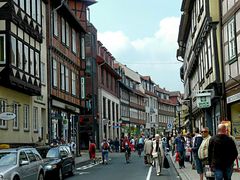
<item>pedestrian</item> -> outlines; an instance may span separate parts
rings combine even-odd
[[[227,129],[226,125],[222,124],[221,123],[218,127],[218,134],[214,136],[210,139],[208,150],[209,154],[208,158],[210,167],[214,170],[215,174],[215,179],[218,180],[223,180],[221,179],[227,180],[231,180],[233,169],[234,160],[237,158],[238,154],[237,149],[235,143],[231,137],[227,134]]]
[[[96,163],[96,143],[95,145],[94,140],[90,140],[89,149],[89,154],[90,160],[94,161],[92,162],[95,163]]]
[[[119,152],[119,149],[120,143],[117,137],[114,142],[115,150],[115,152]]]
[[[129,163],[130,161],[131,149],[130,145],[131,147],[131,144],[127,136],[125,136],[122,144],[122,148],[125,153],[126,163]]]
[[[155,139],[152,144],[153,144],[152,148],[152,152],[153,162],[156,168],[157,176],[160,176],[161,170],[163,166],[164,158],[164,153],[162,141],[160,140],[160,136],[159,134],[155,134]]]
[[[180,131],[177,137],[176,137],[174,142],[175,146],[175,150],[178,155],[179,159],[179,167],[180,169],[185,168],[184,162],[185,158],[185,144],[186,142],[183,136],[183,133],[181,132]]]
[[[201,131],[201,132],[203,139],[201,144],[198,150],[198,156],[202,163],[203,169],[204,169],[206,165],[209,165],[208,160],[208,155],[209,155],[208,151],[209,141],[211,137],[209,134],[209,129],[208,127],[204,127]]]
[[[110,146],[106,139],[104,137],[102,144],[101,142],[102,156],[102,164],[105,164],[105,161],[107,165],[108,163],[108,156],[110,148]]]
[[[138,153],[139,157],[140,157],[143,150],[144,144],[144,140],[143,136],[139,136],[141,137],[138,139]]]
[[[197,172],[200,176],[200,180],[203,180],[204,172],[203,166],[201,160],[199,159],[198,152],[200,146],[203,140],[203,138],[201,134],[199,134],[199,128],[196,127],[194,130],[195,136],[193,138],[192,147],[191,151],[192,149],[193,156],[195,163],[195,167],[197,171]]]
[[[153,147],[153,143],[151,139],[153,138],[150,137],[145,139],[144,148],[144,153],[146,160],[146,164],[152,164],[152,155]]]
[[[70,147],[72,154],[75,155],[76,153],[76,145],[74,141],[72,140],[71,139]]]

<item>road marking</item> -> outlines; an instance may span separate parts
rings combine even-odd
[[[152,170],[152,166],[150,166],[147,176],[146,180],[150,180]]]
[[[85,174],[89,174],[89,172],[80,172],[77,174],[81,175]]]

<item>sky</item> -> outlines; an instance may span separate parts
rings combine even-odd
[[[165,88],[170,91],[179,91],[183,92],[183,84],[180,79],[180,68],[182,63],[176,60],[176,52],[178,47],[177,40],[180,21],[181,11],[180,11],[182,0],[98,0],[98,2],[90,6],[90,22],[94,25],[98,32],[97,37],[115,58],[119,62],[125,65],[143,76],[150,76],[152,80],[162,88]]]

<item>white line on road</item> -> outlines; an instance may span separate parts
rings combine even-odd
[[[150,166],[147,176],[146,180],[150,180],[152,170],[152,166]]]

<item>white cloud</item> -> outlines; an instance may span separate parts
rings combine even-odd
[[[173,91],[178,83],[178,90],[183,88],[179,76],[179,69],[181,64],[172,64],[177,62],[176,57],[177,43],[177,39],[179,27],[180,18],[176,17],[168,17],[161,20],[159,24],[159,29],[153,34],[143,38],[139,39],[130,40],[130,38],[121,31],[111,32],[98,33],[98,38],[103,44],[112,54],[117,60],[125,64],[129,67],[143,75],[149,75],[153,77],[153,81],[157,83],[162,83],[167,88],[171,88]]]

